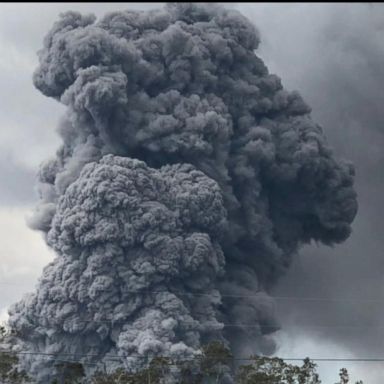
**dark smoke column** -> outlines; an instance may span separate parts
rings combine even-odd
[[[42,165],[39,175],[40,204],[30,225],[45,233],[47,242],[57,253],[56,259],[46,267],[36,291],[11,308],[9,322],[19,335],[19,348],[47,353],[70,354],[75,358],[112,369],[117,367],[140,368],[145,358],[159,355],[192,357],[203,343],[215,338],[229,343],[236,352],[270,352],[274,349],[267,336],[278,328],[268,290],[286,270],[301,244],[315,240],[330,245],[346,240],[357,210],[356,195],[353,189],[353,166],[334,158],[320,127],[311,120],[309,108],[297,93],[284,90],[278,77],[270,74],[260,58],[254,54],[260,39],[253,25],[236,11],[200,4],[172,4],[161,10],[142,12],[129,11],[110,13],[100,20],[73,12],[64,13],[50,31],[39,54],[40,64],[34,75],[35,86],[43,93],[66,105],[68,110],[58,129],[64,142],[54,158]],[[43,358],[24,356],[21,363],[43,383],[52,373],[51,365]]]

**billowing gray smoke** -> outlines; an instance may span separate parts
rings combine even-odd
[[[278,77],[270,74],[260,58],[253,53],[260,41],[253,25],[236,11],[200,4],[172,4],[161,10],[142,12],[125,11],[108,14],[101,20],[71,12],[62,15],[45,39],[34,81],[39,91],[67,105],[67,112],[58,130],[64,142],[54,158],[42,165],[39,175],[40,204],[31,225],[45,233],[47,242],[57,252],[57,257],[44,271],[36,292],[12,307],[9,322],[16,331],[24,349],[55,354],[68,354],[100,366],[138,368],[148,357],[159,355],[192,357],[203,343],[215,338],[229,343],[235,351],[272,352],[273,346],[267,336],[278,328],[268,290],[286,270],[300,245],[315,240],[330,245],[347,239],[357,208],[356,195],[353,189],[353,167],[348,163],[336,161],[319,127],[309,118],[310,109],[297,93],[284,90]],[[20,362],[43,382],[53,372],[45,359],[27,355]]]

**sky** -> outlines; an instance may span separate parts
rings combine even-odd
[[[270,71],[282,78],[283,85],[290,90],[298,90],[312,109],[313,119],[321,125],[337,156],[352,160],[356,169],[356,188],[358,195],[359,211],[353,225],[353,233],[345,243],[333,248],[314,244],[303,247],[287,275],[280,282],[273,293],[277,297],[276,306],[283,329],[275,335],[278,345],[277,354],[283,357],[383,358],[384,336],[384,241],[381,222],[384,212],[384,174],[381,169],[384,159],[384,102],[384,38],[384,7],[380,4],[303,4],[231,3],[226,5],[238,9],[250,19],[260,31],[261,43],[257,53],[266,63]],[[60,12],[72,9],[101,16],[106,12],[130,8],[137,9],[159,7],[162,3],[49,3],[19,4],[3,3],[0,7],[0,162],[0,288],[0,310],[2,318],[6,317],[6,307],[19,299],[23,293],[32,290],[43,268],[53,257],[40,234],[27,228],[26,221],[37,200],[34,182],[39,163],[53,155],[60,142],[55,128],[64,110],[62,105],[43,96],[32,84],[32,74],[37,65],[37,51],[41,48],[43,38]],[[350,371],[353,379],[363,379],[366,383],[379,384],[384,363],[354,363],[345,365]],[[335,383],[339,369],[344,363],[319,363],[319,370],[324,383]]]

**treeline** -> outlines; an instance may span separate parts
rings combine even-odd
[[[49,384],[184,384],[219,384],[228,383],[232,381],[236,384],[321,384],[320,376],[316,371],[317,365],[308,358],[304,359],[302,365],[289,364],[278,357],[252,356],[242,364],[235,364],[236,360],[229,349],[222,342],[215,341],[203,346],[201,355],[197,358],[186,360],[173,360],[167,357],[154,357],[145,368],[135,372],[129,372],[121,368],[109,373],[97,371],[90,377],[86,377],[83,364],[76,361],[63,361],[55,362],[52,367],[56,379]],[[18,358],[16,354],[5,351],[0,351],[0,384],[19,384],[34,383],[33,379],[29,377],[27,372],[20,372],[17,368]],[[339,381],[331,384],[346,384],[350,383],[348,371],[343,367],[339,374]],[[0,328],[0,334],[5,335],[5,330]],[[355,384],[364,384],[360,381]]]

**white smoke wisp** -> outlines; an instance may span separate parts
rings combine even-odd
[[[40,202],[30,226],[45,233],[47,243],[56,251],[57,257],[45,269],[36,291],[11,308],[9,321],[24,349],[82,356],[82,361],[139,369],[146,356],[194,356],[204,342],[214,339],[223,340],[236,352],[245,348],[253,352],[270,353],[274,348],[268,336],[278,328],[268,291],[289,266],[300,245],[315,240],[330,245],[343,241],[349,236],[357,208],[356,195],[353,188],[353,165],[335,158],[319,126],[310,118],[310,109],[297,93],[284,90],[278,77],[270,73],[255,52],[260,38],[253,25],[238,12],[215,6],[189,3],[167,5],[164,9],[144,12],[128,11],[110,13],[100,20],[73,12],[63,13],[44,40],[44,47],[39,54],[40,64],[34,75],[35,86],[44,94],[66,105],[68,110],[58,130],[64,142],[53,159],[43,164],[39,173]],[[20,363],[42,382],[52,375],[51,367],[43,358],[23,356]],[[107,356],[121,356],[118,362],[111,363]]]

